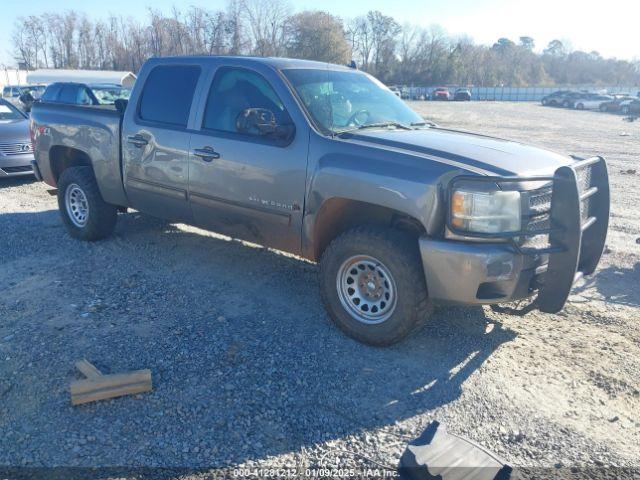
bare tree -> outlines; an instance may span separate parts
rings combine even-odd
[[[229,44],[228,53],[232,55],[238,55],[244,53],[248,48],[249,41],[245,34],[245,29],[243,21],[242,7],[241,0],[229,0],[227,7],[225,24],[226,26],[226,33],[229,38]]]
[[[342,21],[338,18],[326,12],[306,11],[294,15],[289,22],[288,32],[287,53],[290,57],[323,61],[341,64],[347,63],[350,57],[350,47],[346,39]]]
[[[365,16],[360,16],[350,21],[347,30],[352,46],[352,51],[357,62],[364,70],[369,70],[371,55],[374,47],[373,42],[373,33],[370,24]]]
[[[285,37],[287,21],[290,15],[290,5],[283,0],[241,0],[241,4],[242,12],[250,33],[252,48],[252,53],[259,56],[279,56],[284,54],[286,47]]]
[[[48,67],[59,68],[123,69],[137,71],[148,57],[184,54],[251,54],[265,56],[284,55],[343,63],[350,58],[356,60],[360,67],[389,83],[422,85],[457,84],[493,86],[497,85],[578,84],[640,85],[640,63],[604,58],[596,52],[573,51],[567,41],[553,40],[541,54],[534,53],[534,38],[521,36],[517,43],[507,38],[499,38],[493,46],[478,45],[468,38],[453,38],[437,26],[423,28],[406,25],[402,29],[392,17],[371,11],[344,24],[341,19],[327,12],[309,11],[292,14],[287,0],[229,0],[224,10],[210,10],[200,7],[191,7],[185,10],[174,9],[167,14],[159,10],[149,9],[147,19],[141,22],[121,16],[95,20],[80,12],[66,11],[17,18],[12,34],[13,51],[17,60],[30,68]]]

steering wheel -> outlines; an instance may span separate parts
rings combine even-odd
[[[365,109],[361,109],[352,114],[349,118],[347,125],[351,125],[360,126],[364,124],[365,124],[366,120],[368,120],[371,115],[369,111]],[[366,115],[366,117],[362,121],[358,121],[358,117],[361,115]]]

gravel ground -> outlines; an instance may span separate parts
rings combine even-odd
[[[637,321],[640,310],[640,200],[636,159],[640,158],[640,123],[626,123],[615,115],[544,108],[530,103],[413,103],[418,112],[442,125],[520,140],[568,153],[605,155],[610,163],[613,203],[608,247],[598,275],[580,286],[563,313],[556,315],[530,314],[523,318],[497,314],[486,308],[440,309],[426,327],[402,344],[382,350],[352,342],[331,325],[319,301],[316,266],[286,255],[234,241],[184,225],[169,224],[135,212],[121,216],[114,237],[92,245],[69,239],[59,219],[56,202],[43,184],[27,180],[3,180],[0,189],[0,466],[298,467],[395,467],[408,441],[418,436],[433,419],[494,451],[513,465],[534,467],[615,466],[640,467],[640,353]],[[68,384],[77,377],[73,361],[85,357],[107,373],[150,367],[154,377],[154,392],[76,407],[70,406]]]

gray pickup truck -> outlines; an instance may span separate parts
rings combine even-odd
[[[106,238],[113,232],[118,212],[131,208],[176,222],[183,222],[295,254],[319,263],[321,295],[332,320],[350,336],[374,346],[398,342],[429,316],[433,304],[491,305],[520,315],[532,309],[555,313],[562,308],[577,278],[594,272],[601,256],[608,228],[609,190],[606,162],[601,158],[577,159],[502,139],[440,128],[425,121],[372,76],[351,68],[301,60],[222,57],[153,58],[144,64],[129,101],[118,101],[115,108],[36,103],[31,114],[36,176],[56,188],[62,219],[72,237],[90,241]]]

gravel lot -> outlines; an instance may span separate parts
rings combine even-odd
[[[348,339],[330,324],[319,300],[315,265],[279,253],[223,238],[189,226],[169,224],[135,212],[121,216],[114,238],[94,244],[76,242],[66,235],[58,216],[55,198],[48,195],[44,184],[28,180],[0,181],[0,466],[164,466],[179,467],[260,466],[395,467],[408,441],[418,436],[433,419],[491,449],[515,466],[550,467],[586,465],[640,467],[640,336],[637,325],[640,308],[640,202],[639,187],[640,123],[625,123],[620,116],[546,108],[530,103],[413,103],[422,115],[442,125],[520,140],[568,153],[605,155],[609,159],[613,201],[608,248],[598,275],[582,284],[561,315],[532,313],[522,319],[494,313],[486,308],[440,309],[424,329],[400,345],[385,349],[369,348]],[[85,357],[107,373],[150,367],[155,380],[152,393],[75,407],[70,406],[68,385],[76,377],[73,361]]]

